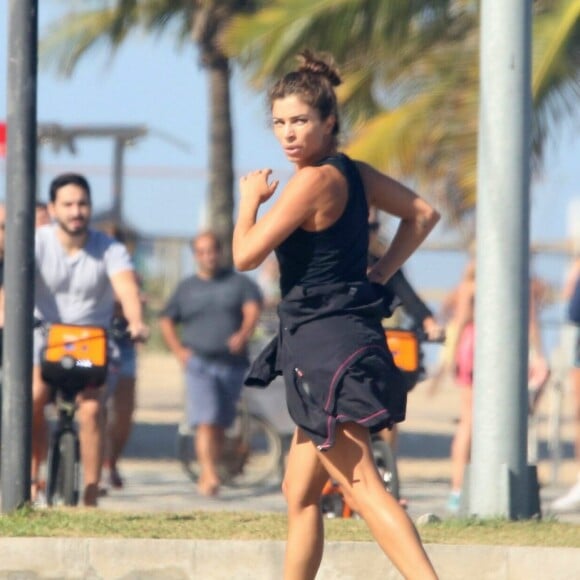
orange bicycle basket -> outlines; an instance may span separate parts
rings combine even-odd
[[[103,327],[91,326],[59,324],[50,324],[48,329],[46,345],[43,352],[42,373],[45,379],[51,382],[59,382],[64,380],[77,381],[86,385],[90,384],[99,385],[103,383],[106,376],[108,360],[107,339],[106,331]]]
[[[396,365],[401,371],[413,373],[419,370],[420,365],[419,350],[419,343],[418,338],[415,332],[411,330],[400,329],[396,328],[387,328],[385,333],[387,344]]]
[[[60,362],[64,356],[69,356],[77,360],[83,360],[91,363],[91,366],[106,366],[107,350],[106,332],[104,328],[98,327],[57,324],[52,324],[48,332],[45,358],[46,362]]]

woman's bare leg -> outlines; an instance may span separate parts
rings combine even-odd
[[[473,392],[470,387],[460,387],[460,419],[452,442],[451,451],[451,486],[453,492],[459,493],[462,488],[465,468],[470,458],[472,430],[472,416]]]
[[[194,442],[197,456],[201,471],[198,483],[198,490],[202,495],[209,496],[214,496],[218,494],[221,482],[218,471],[219,465],[222,455],[225,433],[224,428],[219,425],[204,423],[197,425]]]
[[[380,546],[405,578],[410,579],[425,580],[437,578],[436,574],[412,522],[398,502],[387,492],[375,466],[370,446],[370,437],[367,429],[354,423],[345,423],[337,427],[335,445],[326,452],[318,452],[322,464],[331,477],[339,483],[347,500],[365,521]]]
[[[323,525],[320,504],[322,489],[328,479],[328,475],[321,465],[316,448],[299,428],[294,433],[289,453],[285,477],[282,488],[288,504],[288,533],[284,569],[284,580],[313,580],[319,568],[323,551]]]

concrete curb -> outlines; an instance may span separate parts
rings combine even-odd
[[[0,579],[21,580],[35,579],[146,580],[279,580],[282,576],[284,541],[233,541],[89,538],[1,538],[0,543]],[[486,580],[575,580],[580,569],[580,549],[562,548],[431,544],[426,546],[442,580],[463,580],[467,578]],[[375,544],[355,542],[328,542],[326,546],[322,565],[316,580],[384,580],[401,578]]]

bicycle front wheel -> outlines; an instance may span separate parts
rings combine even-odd
[[[384,482],[386,488],[395,499],[399,500],[400,486],[396,458],[391,446],[385,441],[379,440],[372,440],[372,448],[373,456],[380,475]]]
[[[47,503],[51,506],[56,505],[77,506],[79,498],[79,473],[80,455],[79,444],[75,434],[71,431],[63,431],[57,438],[51,449],[48,464]]]

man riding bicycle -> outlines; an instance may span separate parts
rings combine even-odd
[[[89,183],[82,175],[71,173],[58,176],[51,182],[49,208],[53,223],[37,229],[35,247],[36,272],[35,279],[35,316],[45,322],[108,327],[112,318],[115,295],[119,301],[129,324],[128,330],[132,339],[144,338],[147,330],[143,322],[141,301],[132,262],[124,246],[110,237],[89,227],[91,212],[91,196]],[[102,431],[101,410],[102,386],[82,390],[77,397],[79,430],[84,486],[83,501],[86,506],[97,506],[98,484],[102,460]],[[50,388],[42,378],[40,363],[45,340],[43,329],[38,328],[34,334],[32,464],[31,468],[32,496],[34,501],[38,488],[39,469],[47,454],[47,430],[44,408],[51,400]]]

